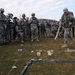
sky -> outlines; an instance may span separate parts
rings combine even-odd
[[[68,8],[68,10],[73,12],[75,16],[75,0],[0,0],[0,8],[4,8],[5,12],[4,14],[7,15],[9,13],[13,13],[15,17],[16,16],[20,18],[23,13],[25,13],[27,17],[31,18],[29,17],[31,17],[31,13],[35,13],[37,18],[42,19],[46,19],[59,20],[61,17],[63,13],[63,9],[66,8]]]

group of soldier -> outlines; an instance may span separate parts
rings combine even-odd
[[[14,41],[18,39],[20,42],[24,43],[27,38],[28,40],[28,38],[32,40],[30,41],[39,41],[39,38],[44,37],[48,38],[51,37],[55,37],[59,26],[60,24],[62,25],[60,31],[60,36],[64,36],[64,45],[61,47],[67,47],[68,40],[69,36],[72,40],[74,40],[72,36],[70,34],[71,28],[73,28],[73,31],[74,29],[73,25],[74,17],[73,13],[68,11],[69,10],[65,8],[63,11],[64,11],[64,12],[60,20],[60,22],[55,22],[51,23],[47,20],[38,20],[35,15],[35,13],[32,13],[31,16],[30,20],[28,17],[27,18],[25,14],[22,14],[22,18],[13,17],[13,15],[14,14],[10,13],[6,16],[5,14],[4,16],[4,9],[2,8],[0,8],[0,44],[3,44],[9,42],[16,42]],[[73,32],[74,34],[74,30]]]
[[[28,17],[27,18],[25,14],[22,14],[22,18],[18,19],[20,18],[15,17],[14,18],[12,13],[9,13],[6,17],[4,14],[4,10],[2,7],[0,10],[0,43],[3,43],[7,41],[8,42],[13,42],[17,39],[19,39],[20,42],[21,40],[22,44],[27,38],[31,38],[31,41],[35,41],[33,40],[39,41],[39,39],[37,38],[42,37],[48,37],[49,39],[51,30],[52,28],[52,32],[55,36],[56,31],[58,26],[57,26],[55,22],[54,22],[52,26],[51,25],[47,20],[42,21],[44,20],[39,21],[35,16],[35,13],[32,13],[31,16],[30,20]],[[55,27],[56,25],[57,27]]]

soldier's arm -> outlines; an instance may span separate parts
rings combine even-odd
[[[18,33],[23,31],[21,30],[20,29],[19,31],[18,26],[16,26],[16,32],[18,32]]]

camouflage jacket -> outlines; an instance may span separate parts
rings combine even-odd
[[[69,12],[68,15],[63,14],[61,18],[61,22],[63,23],[64,28],[68,28],[72,27],[74,18],[74,16],[72,12]]]
[[[0,13],[0,24],[5,24],[6,23],[6,19],[5,21],[6,17],[4,14]]]
[[[20,22],[19,22],[22,27],[25,28],[27,27],[27,20],[22,18],[21,18]]]

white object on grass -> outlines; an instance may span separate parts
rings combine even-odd
[[[17,67],[16,66],[12,66],[12,69],[16,69]]]

